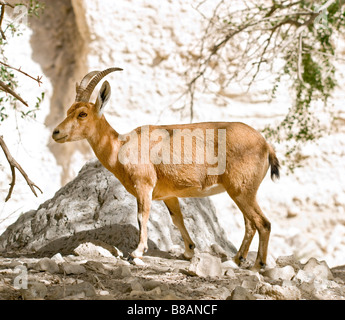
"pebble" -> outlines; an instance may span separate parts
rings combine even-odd
[[[55,287],[53,291],[48,297],[48,299],[55,300],[62,299],[70,297],[74,297],[76,299],[82,299],[86,297],[93,297],[97,294],[96,293],[95,289],[91,283],[84,281],[84,282],[77,284],[71,285],[67,285]]]
[[[295,272],[293,267],[288,265],[280,268],[279,267],[268,269],[263,272],[263,275],[273,280],[290,280],[295,276]]]
[[[191,275],[195,275],[201,277],[218,277],[222,276],[223,272],[222,268],[221,259],[210,254],[205,252],[201,253],[199,253],[194,256],[191,261],[188,271]]]
[[[46,296],[48,291],[46,286],[43,283],[39,282],[32,282],[34,283],[29,283],[26,289],[20,289],[21,295],[24,301],[25,300],[43,300]]]
[[[34,265],[34,269],[38,271],[43,271],[51,273],[51,274],[58,273],[60,269],[59,268],[58,264],[53,260],[46,257],[41,259]]]
[[[60,264],[61,272],[66,274],[69,275],[73,274],[75,275],[82,274],[86,272],[86,268],[82,265],[75,263],[63,262],[65,263]]]
[[[256,300],[256,299],[250,291],[245,288],[241,287],[242,286],[238,286],[232,291],[231,295],[225,300]]]
[[[132,275],[129,267],[125,265],[123,265],[113,270],[113,276],[117,278],[123,278],[130,277]]]

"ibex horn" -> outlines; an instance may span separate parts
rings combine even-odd
[[[115,68],[109,68],[105,70],[100,72],[96,71],[91,72],[83,78],[83,79],[79,87],[80,89],[80,95],[78,91],[77,95],[78,101],[90,102],[89,101],[89,100],[93,91],[97,85],[101,80],[103,78],[108,74],[115,71],[122,71],[123,69],[113,67]],[[87,83],[88,82],[89,82],[86,88],[81,87]]]

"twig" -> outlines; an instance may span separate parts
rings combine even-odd
[[[15,168],[17,168],[24,178],[28,184],[31,190],[37,198],[37,194],[34,188],[34,187],[38,189],[41,193],[43,193],[40,188],[31,181],[26,173],[19,164],[12,156],[9,151],[3,139],[3,136],[0,136],[0,145],[4,152],[8,162],[10,165],[12,176],[12,180],[10,184],[10,188],[7,196],[5,200],[6,203],[11,197],[12,193],[15,183]]]
[[[303,35],[302,31],[299,35],[298,55],[297,72],[297,73],[299,81],[303,82],[302,73],[302,33]]]
[[[0,79],[0,89],[2,89],[6,92],[10,94],[16,98],[20,101],[26,106],[28,107],[28,104],[14,91],[7,85],[2,81]]]
[[[27,73],[21,70],[21,66],[19,69],[11,66],[1,61],[0,60],[0,64],[4,65],[4,66],[12,69],[17,71],[34,80],[38,82],[38,85],[42,84],[42,80],[41,82],[42,76],[37,76],[37,78],[35,78]]]
[[[3,4],[1,4],[1,8],[0,21],[0,32],[3,39],[6,40],[5,32],[3,31],[1,26],[2,24],[5,12],[5,5]]]
[[[14,6],[10,4],[6,1],[4,1],[0,0],[0,5],[2,5],[6,6],[6,5],[12,8],[14,8]]]

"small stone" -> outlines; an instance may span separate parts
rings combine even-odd
[[[288,265],[287,266],[280,268],[279,267],[268,269],[263,272],[263,275],[273,280],[290,280],[295,276],[295,272],[293,267]]]
[[[230,269],[226,269],[224,273],[225,276],[232,278],[236,277],[236,275],[233,269],[229,268]]]
[[[33,282],[35,283],[29,283],[27,289],[20,289],[22,297],[24,300],[40,300],[44,299],[48,291],[46,287],[43,283],[37,282]]]
[[[259,294],[262,294],[268,296],[272,299],[277,300],[298,300],[301,298],[301,294],[300,290],[296,287],[292,286],[287,287],[283,287],[278,285],[271,285],[267,283],[265,283],[265,284],[261,286],[259,290]]]
[[[145,291],[144,288],[140,282],[136,279],[130,283],[132,291]]]
[[[61,263],[65,262],[65,261],[61,254],[59,253],[55,254],[51,259],[52,260],[58,264]]]
[[[67,275],[74,274],[76,275],[85,273],[86,272],[86,268],[80,264],[74,263],[65,262],[60,265],[62,274],[63,273],[66,273]]]
[[[133,264],[139,266],[144,266],[146,265],[144,261],[142,259],[138,258],[134,258],[133,260]]]
[[[296,259],[294,255],[289,255],[291,256],[279,256],[276,260],[276,265],[279,267],[284,267],[288,265],[292,266],[294,269],[295,273],[297,273],[299,269],[303,268],[302,267],[302,264]]]
[[[162,292],[160,287],[158,286],[151,290],[146,292],[147,295],[153,295],[157,296],[161,295]]]
[[[314,258],[310,258],[306,264],[304,265],[303,270],[307,272],[308,273],[312,273],[317,279],[328,280],[333,280],[333,275],[330,269],[325,261],[318,261],[318,260]]]
[[[180,300],[182,299],[177,296],[176,295],[173,291],[168,291],[170,292],[159,299],[164,300]]]
[[[117,257],[122,258],[124,256],[121,250],[120,251],[117,247],[113,246],[113,254]]]
[[[45,271],[51,273],[51,274],[58,273],[60,269],[56,262],[46,257],[46,258],[41,259],[34,265],[34,269],[38,271]]]
[[[85,267],[94,271],[98,273],[104,274],[104,275],[108,273],[109,271],[110,270],[106,268],[103,263],[96,261],[88,261],[84,264],[84,268]]]
[[[308,283],[313,281],[315,279],[315,275],[311,273],[307,272],[303,270],[299,270],[296,275],[294,279],[297,280],[298,280],[302,283],[304,282]]]
[[[235,269],[239,269],[239,266],[232,260],[228,260],[224,262],[222,262],[222,268],[228,269],[229,268]]]
[[[169,290],[169,286],[165,283],[160,282],[155,280],[148,280],[143,283],[143,286],[145,290],[149,291],[157,287],[160,287],[162,291],[167,291]]]
[[[250,276],[245,276],[243,281],[242,282],[241,286],[246,289],[250,290],[255,291],[257,287],[260,282],[259,278],[255,275],[248,275]]]
[[[212,252],[218,257],[221,258],[222,262],[227,261],[228,259],[228,257],[225,251],[220,245],[216,244],[212,244],[211,247]]]
[[[231,295],[225,300],[256,300],[256,298],[246,289],[240,286],[238,286],[232,291]]]
[[[6,266],[10,268],[17,268],[15,267],[20,266],[24,264],[19,261],[14,260],[12,261],[8,264]]]
[[[59,286],[54,289],[52,293],[47,297],[52,300],[63,299],[72,297],[75,299],[82,299],[86,297],[93,297],[97,294],[94,288],[91,283],[85,281],[83,282],[78,284],[72,285]]]
[[[102,246],[96,245],[90,242],[80,244],[77,248],[76,247],[73,251],[76,255],[84,257],[90,259],[96,259],[102,257],[111,258],[115,258],[111,252]],[[115,251],[114,247],[110,248],[113,250],[114,249]],[[118,253],[119,249],[117,252]]]
[[[118,278],[123,278],[132,276],[131,275],[131,271],[129,267],[125,265],[121,266],[120,266],[114,270],[113,271],[113,275]]]
[[[222,276],[223,273],[222,268],[221,259],[212,255],[208,253],[204,252],[205,253],[199,253],[192,258],[191,263],[188,270],[191,275],[195,275],[201,277],[218,277]]]

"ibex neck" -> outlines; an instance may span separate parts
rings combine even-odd
[[[120,142],[118,139],[118,134],[110,125],[106,120],[103,115],[99,121],[97,121],[95,129],[91,136],[87,139],[95,154],[102,164],[109,170],[115,167],[116,164],[118,151],[120,146]]]

